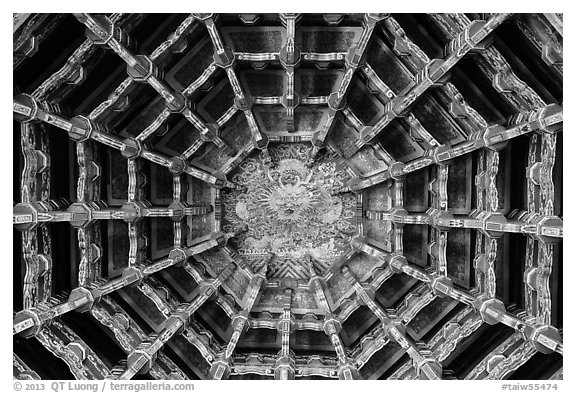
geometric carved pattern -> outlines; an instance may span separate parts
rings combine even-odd
[[[14,231],[13,373],[17,379],[314,379],[562,379],[563,371],[562,265],[563,261],[563,18],[561,14],[268,14],[14,14],[14,188],[13,219]]]

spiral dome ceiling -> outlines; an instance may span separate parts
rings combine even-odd
[[[563,223],[562,201],[563,39],[562,14],[368,14],[14,14],[13,58],[14,72],[14,232],[13,363],[17,379],[563,379],[562,271]]]

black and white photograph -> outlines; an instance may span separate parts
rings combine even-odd
[[[499,381],[486,391],[525,390],[568,391],[564,382],[563,273],[563,12],[240,13],[236,12],[190,12],[144,11],[134,3],[124,13],[72,13],[87,7],[79,4],[65,12],[13,13],[13,115],[12,166],[12,293],[3,294],[6,305],[12,296],[12,376],[5,389],[54,392],[132,390],[217,391],[227,389],[268,391],[288,380],[308,381],[287,386],[289,390],[355,389],[337,380],[374,380],[369,389],[409,388],[443,392],[447,380],[450,390],[465,391],[458,381]],[[250,385],[205,383],[199,380],[249,380]],[[358,5],[364,11],[387,9],[385,2]],[[268,9],[299,8],[285,4],[268,4]],[[210,8],[210,4],[189,4],[183,9]],[[259,10],[253,6],[236,4],[233,9]],[[489,7],[468,3],[467,11]],[[548,11],[562,10],[552,3]]]

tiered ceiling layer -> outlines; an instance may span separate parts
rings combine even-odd
[[[31,379],[563,379],[562,262],[563,22],[558,14],[14,14],[14,378]]]

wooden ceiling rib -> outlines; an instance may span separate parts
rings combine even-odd
[[[15,379],[436,379],[563,379],[562,245],[563,14],[14,14],[14,151],[14,260],[13,373]],[[31,354],[34,349],[47,363],[41,366]]]

